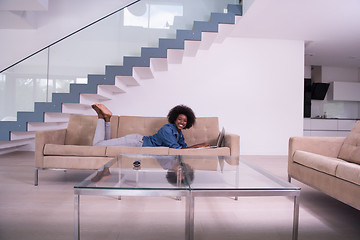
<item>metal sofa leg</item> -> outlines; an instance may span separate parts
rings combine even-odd
[[[292,176],[288,175],[288,182],[291,183],[291,177]]]
[[[40,169],[36,168],[35,167],[34,178],[34,186],[38,186],[38,170]]]

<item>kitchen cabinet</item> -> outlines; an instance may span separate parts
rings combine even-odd
[[[356,120],[338,120],[338,130],[341,131],[351,131],[355,124]]]
[[[303,135],[306,136],[332,137],[343,137],[347,136],[355,124],[356,120],[348,119],[316,119],[306,118],[304,119],[303,130]]]
[[[340,101],[360,101],[360,82],[331,82],[330,85],[328,92],[328,98],[329,100]]]
[[[335,131],[338,129],[338,120],[336,119],[311,119],[310,124],[312,130],[316,130],[320,131],[322,130]]]

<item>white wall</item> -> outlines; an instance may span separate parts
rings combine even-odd
[[[240,135],[241,147],[240,154],[257,155],[286,155],[288,148],[288,137],[296,135],[302,135],[303,127],[303,90],[304,68],[304,45],[302,41],[275,40],[268,39],[232,38],[219,45],[213,45],[209,51],[200,51],[195,58],[184,58],[182,65],[170,65],[168,71],[155,73],[155,79],[143,81],[143,86],[130,88],[128,93],[120,95],[110,102],[105,103],[112,109],[115,114],[122,115],[165,116],[169,109],[177,104],[185,104],[193,108],[197,116],[218,116],[220,120],[220,127],[224,126],[227,131]]]

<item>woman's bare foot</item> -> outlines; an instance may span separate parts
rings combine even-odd
[[[97,106],[101,111],[103,115],[106,122],[109,122],[112,115],[112,113],[105,105],[101,104],[97,104]]]
[[[98,118],[100,119],[104,119],[104,116],[102,112],[97,105],[99,104],[94,104],[90,106],[96,111],[97,115],[98,113]]]
[[[99,118],[103,118],[106,122],[109,122],[112,115],[112,113],[105,105],[101,104],[96,104],[92,105],[93,109],[98,113]]]
[[[96,106],[101,112],[106,122],[109,122],[112,115],[112,112],[103,104],[95,104]]]

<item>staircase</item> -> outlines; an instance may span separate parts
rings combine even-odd
[[[36,102],[34,108],[34,112],[17,112],[17,121],[0,121],[0,141],[4,141],[0,149],[28,144],[30,140],[34,139],[36,131],[42,130],[66,128],[70,113],[93,115],[94,113],[91,107],[93,103],[111,100],[112,94],[121,94],[126,93],[129,87],[140,86],[142,80],[153,79],[155,71],[166,71],[169,64],[181,64],[183,57],[195,57],[198,50],[208,50],[213,43],[221,43],[232,30],[233,26],[242,14],[242,5],[228,5],[227,9],[227,13],[212,13],[209,22],[194,21],[193,30],[177,30],[175,39],[159,39],[159,48],[141,48],[141,57],[124,57],[123,66],[105,66],[105,75],[100,75],[88,74],[88,84],[71,84],[69,93],[53,93],[52,102]],[[15,144],[8,144],[9,141]]]

